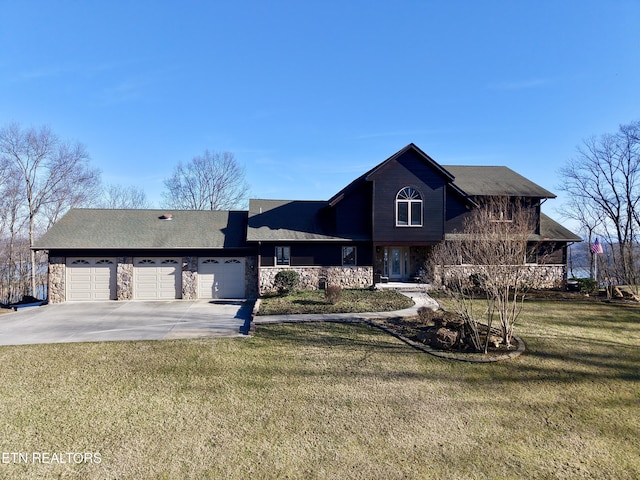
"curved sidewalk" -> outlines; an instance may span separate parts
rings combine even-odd
[[[395,311],[377,312],[320,314],[300,314],[255,316],[261,300],[256,301],[252,318],[251,330],[257,325],[280,323],[309,322],[333,322],[356,323],[367,323],[383,330],[415,348],[429,354],[446,359],[475,363],[488,363],[516,358],[524,352],[526,347],[522,339],[514,335],[513,337],[517,343],[517,349],[500,355],[492,356],[462,356],[453,352],[434,349],[429,346],[410,339],[377,321],[384,320],[418,316],[417,310],[423,306],[436,310],[440,307],[438,303],[426,293],[424,289],[399,290],[399,292],[411,298],[415,304],[409,308]]]
[[[411,307],[400,310],[380,312],[342,313],[310,314],[263,315],[253,315],[252,321],[256,325],[274,323],[313,322],[329,321],[361,322],[394,318],[413,317],[418,315],[417,311],[420,307],[425,306],[434,310],[439,308],[438,303],[433,299],[422,289],[399,291],[403,294],[411,298],[415,304]],[[258,311],[259,303],[257,300],[254,312]]]

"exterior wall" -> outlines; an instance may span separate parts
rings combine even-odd
[[[133,297],[133,257],[130,256],[126,257],[118,257],[117,260],[116,286],[117,300],[131,300]]]
[[[297,267],[278,266],[276,267],[262,267],[260,270],[260,294],[263,294],[275,291],[274,283],[276,274],[282,270],[295,270],[300,276],[300,284],[299,288],[305,290],[315,290],[320,288],[321,282],[326,282],[327,285],[338,285],[344,288],[369,288],[373,283],[373,267],[369,266],[350,267],[334,266],[319,267],[315,266]]]
[[[276,246],[290,246],[290,267],[316,266],[342,266],[342,247],[347,246],[355,246],[357,249],[357,265],[368,265],[372,264],[372,247],[370,242],[359,242],[349,243],[347,242],[315,243],[277,242],[263,243],[260,247],[259,252],[261,256],[261,267],[285,267],[275,265],[275,250]]]
[[[186,256],[182,258],[182,298],[190,300],[198,297],[198,277],[197,273],[198,267],[198,256]]]
[[[414,151],[410,150],[377,173],[373,177],[375,184],[373,190],[373,242],[392,244],[401,242],[406,245],[412,243],[416,244],[429,242],[442,241],[444,229],[445,195],[445,178]],[[396,197],[401,188],[411,186],[420,192],[423,202],[423,223],[421,227],[411,226],[396,226],[396,215],[395,208]]]
[[[67,256],[49,256],[48,291],[48,299],[50,303],[61,303],[66,301],[66,264]],[[133,256],[118,256],[117,260],[116,275],[116,297],[118,301],[133,300]],[[182,256],[182,298],[187,300],[198,299],[198,256]],[[245,256],[245,294],[247,298],[258,298],[258,273],[257,256]],[[102,256],[98,253],[89,256]]]
[[[258,285],[258,261],[257,256],[246,256],[245,259],[245,294],[247,298],[256,298],[259,296]]]
[[[60,303],[65,302],[66,298],[66,257],[60,256],[49,257],[48,288],[48,301],[51,303]]]
[[[565,284],[567,276],[567,270],[566,265],[556,265],[546,264],[544,265],[529,265],[525,266],[529,271],[529,287],[535,289],[543,289],[562,288]],[[472,265],[456,265],[446,267],[445,278],[461,274],[468,278],[479,269]],[[441,278],[441,274],[435,271],[435,277],[438,282]]]
[[[372,229],[372,182],[361,182],[358,186],[351,191],[347,193],[343,199],[339,201],[334,210],[335,214],[335,225],[336,231],[343,235],[348,234],[370,237]]]

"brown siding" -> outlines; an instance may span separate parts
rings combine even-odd
[[[342,266],[342,246],[353,245],[357,247],[357,266],[372,265],[372,248],[370,243],[351,243],[347,242],[343,243],[338,242],[324,243],[292,243],[287,241],[267,244],[263,244],[260,249],[261,260],[260,266],[275,266],[275,246],[290,246],[290,266]]]
[[[374,219],[373,224],[373,240],[377,243],[387,243],[408,242],[424,244],[441,241],[444,233],[445,187],[445,178],[413,150],[410,150],[371,176],[374,180],[373,195]],[[423,200],[423,227],[396,227],[395,202],[397,194],[402,188],[408,186],[413,187],[419,191]]]

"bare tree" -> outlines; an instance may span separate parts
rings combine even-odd
[[[99,208],[116,209],[140,209],[151,208],[151,204],[147,199],[146,194],[143,189],[135,186],[125,186],[112,184],[105,187],[101,198],[98,202]]]
[[[571,202],[565,208],[573,217],[581,221],[584,229],[606,240],[611,257],[610,261],[613,274],[619,281],[632,287],[637,295],[640,281],[640,261],[638,245],[640,230],[640,120],[626,125],[621,125],[616,133],[603,135],[584,140],[582,145],[577,148],[577,155],[567,162],[566,166],[560,171],[562,178],[562,188],[571,198]],[[584,212],[589,212],[589,217],[585,218]]]
[[[95,194],[99,179],[99,172],[88,166],[88,153],[82,144],[63,141],[47,127],[23,129],[16,123],[0,129],[0,157],[6,162],[13,176],[19,180],[24,197],[25,215],[28,219],[28,231],[29,247],[33,246],[35,238],[38,218],[47,208],[52,215],[46,223],[50,223],[56,219],[63,210],[87,201]],[[36,293],[36,253],[30,250],[30,261],[31,295]]]
[[[240,166],[232,153],[228,152],[217,153],[206,150],[202,156],[195,157],[187,164],[179,163],[175,169],[172,176],[164,182],[166,189],[163,195],[167,207],[178,209],[207,210],[225,210],[243,207],[247,199],[249,188],[245,180],[244,168]]]
[[[432,255],[430,268],[435,274],[435,284],[440,283],[453,301],[454,307],[464,320],[475,348],[486,353],[489,345],[491,328],[498,320],[503,344],[510,346],[515,324],[521,312],[525,292],[535,284],[535,270],[527,264],[527,257],[538,254],[539,246],[532,235],[536,232],[535,207],[524,200],[504,197],[495,197],[483,200],[479,207],[472,211],[466,219],[462,231],[454,233],[450,238],[435,247]],[[476,302],[477,295],[482,295],[484,302]],[[486,322],[486,331],[480,327]]]

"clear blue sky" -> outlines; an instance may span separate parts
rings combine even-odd
[[[17,121],[24,126],[47,124],[63,137],[85,143],[105,182],[142,186],[155,206],[160,206],[162,183],[179,160],[186,161],[208,149],[233,152],[245,168],[254,198],[327,199],[349,182],[412,141],[441,164],[506,165],[558,194],[558,170],[585,137],[615,131],[619,124],[640,119],[640,1],[608,0],[484,1],[59,1],[0,0],[0,124]],[[560,199],[548,203],[545,210],[555,218]]]

